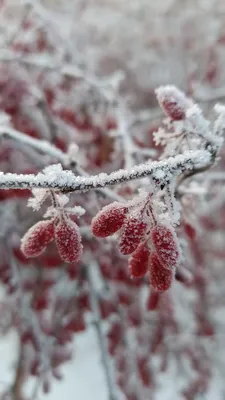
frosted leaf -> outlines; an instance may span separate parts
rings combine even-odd
[[[165,145],[168,139],[168,132],[166,132],[164,128],[160,127],[156,132],[153,132],[153,135],[154,141],[156,145],[157,146],[161,144],[161,145]]]
[[[187,120],[191,123],[191,125],[190,130],[194,130],[194,133],[198,135],[203,136],[207,135],[209,133],[210,123],[204,117],[201,110],[198,105],[195,104],[187,110],[186,115]]]
[[[44,202],[50,194],[49,190],[47,189],[39,189],[34,188],[32,191],[33,197],[29,198],[28,201],[28,207],[31,207],[34,211],[38,211],[41,207]]]
[[[69,201],[69,197],[67,195],[63,194],[57,194],[56,196],[59,206],[63,208]]]

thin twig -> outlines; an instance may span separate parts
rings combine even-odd
[[[109,400],[115,400],[117,399],[114,380],[113,377],[112,368],[108,354],[107,347],[104,334],[102,331],[102,324],[99,305],[98,300],[98,295],[95,289],[94,285],[93,272],[96,268],[96,265],[91,265],[86,269],[90,292],[90,299],[91,303],[92,311],[94,315],[94,325],[96,332],[99,346],[101,353],[102,361],[109,393]]]

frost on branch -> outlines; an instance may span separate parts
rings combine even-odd
[[[200,107],[191,100],[182,92],[172,86],[163,86],[155,90],[159,103],[163,110],[169,118],[164,120],[164,127],[160,127],[157,132],[154,133],[154,138],[156,145],[160,144],[164,146],[163,158],[179,153],[183,153],[187,150],[204,149],[210,151],[212,160],[213,161],[217,152],[221,147],[223,140],[221,134],[224,130],[224,111],[223,106],[216,105],[215,110],[218,115],[213,124],[203,116],[203,112]]]

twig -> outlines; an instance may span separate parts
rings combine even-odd
[[[100,312],[98,300],[98,295],[96,292],[94,285],[93,272],[96,268],[96,265],[91,264],[86,270],[89,284],[90,294],[91,305],[94,316],[94,325],[96,332],[99,346],[101,353],[102,361],[105,373],[109,394],[109,400],[115,400],[117,399],[114,380],[112,375],[112,369],[109,358],[104,334],[102,331],[102,325]]]
[[[65,192],[80,192],[117,185],[134,180],[146,177],[151,178],[152,183],[159,187],[165,186],[170,183],[171,179],[179,175],[188,170],[197,171],[212,165],[210,152],[203,150],[197,150],[195,151],[187,151],[183,154],[160,161],[155,161],[137,165],[133,167],[130,171],[122,169],[109,174],[103,173],[96,175],[85,177],[75,175],[70,171],[66,171],[55,169],[52,165],[52,171],[45,174],[42,173],[26,175],[7,173],[1,173],[0,178],[0,189],[7,189],[11,188],[16,189],[23,189],[42,188],[58,190]]]
[[[41,153],[46,154],[52,157],[63,164],[70,168],[77,175],[84,176],[88,176],[90,175],[79,166],[73,163],[73,161],[68,163],[68,158],[67,154],[62,151],[52,144],[44,140],[32,138],[25,134],[14,129],[7,127],[0,127],[0,137],[7,139],[12,139],[19,143],[24,144],[32,148]],[[105,188],[106,189],[97,189],[98,194],[104,198],[108,198],[115,201],[123,201],[123,197],[114,192],[109,189]]]
[[[11,388],[11,392],[13,399],[14,400],[23,400],[23,396],[22,392],[24,383],[25,375],[24,376],[23,357],[23,347],[20,343],[20,349],[18,357],[18,361],[16,371],[14,382]]]

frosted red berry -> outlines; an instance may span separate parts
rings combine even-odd
[[[45,221],[40,221],[30,228],[26,233],[21,240],[21,250],[27,258],[32,257],[36,257],[43,253],[46,247],[54,238],[54,220],[47,220]]]
[[[183,92],[179,91],[176,87],[169,85],[167,86],[159,87],[156,91],[157,99],[159,103],[160,106],[167,115],[173,120],[183,120],[185,117],[186,112],[187,108],[191,106],[192,104],[191,100],[188,99]]]
[[[137,248],[140,243],[143,239],[146,231],[147,226],[146,223],[139,219],[135,217],[129,217],[125,222],[123,229],[121,233],[119,245],[120,252],[125,255],[127,255],[133,253]]]
[[[122,203],[114,202],[102,208],[102,210],[92,219],[92,231],[94,236],[99,237],[107,237],[113,234],[119,230],[122,226],[126,217],[127,209]]]
[[[157,309],[159,303],[160,295],[159,293],[153,290],[150,291],[152,292],[150,292],[147,300],[146,307],[148,311],[152,311]]]
[[[173,281],[174,277],[174,271],[172,270],[166,269],[160,261],[156,254],[157,253],[152,253],[151,258],[150,256],[149,271],[149,276],[150,284],[153,288],[155,290],[161,292],[165,291],[169,289]]]
[[[81,259],[82,251],[83,247],[81,243],[81,236],[78,227],[76,223],[68,219],[61,219],[55,226],[55,239],[59,254],[63,261],[70,263],[73,262],[77,262]]]
[[[158,257],[164,266],[165,268],[172,269],[176,266],[179,260],[179,253],[178,246],[175,235],[168,227],[162,225],[158,225],[153,228],[151,233],[152,243],[154,247]]]
[[[148,267],[150,252],[148,248],[147,248],[145,244],[141,243],[137,248],[130,258],[128,266],[129,266],[129,269],[131,276],[136,277],[143,277],[146,273],[148,269]]]

